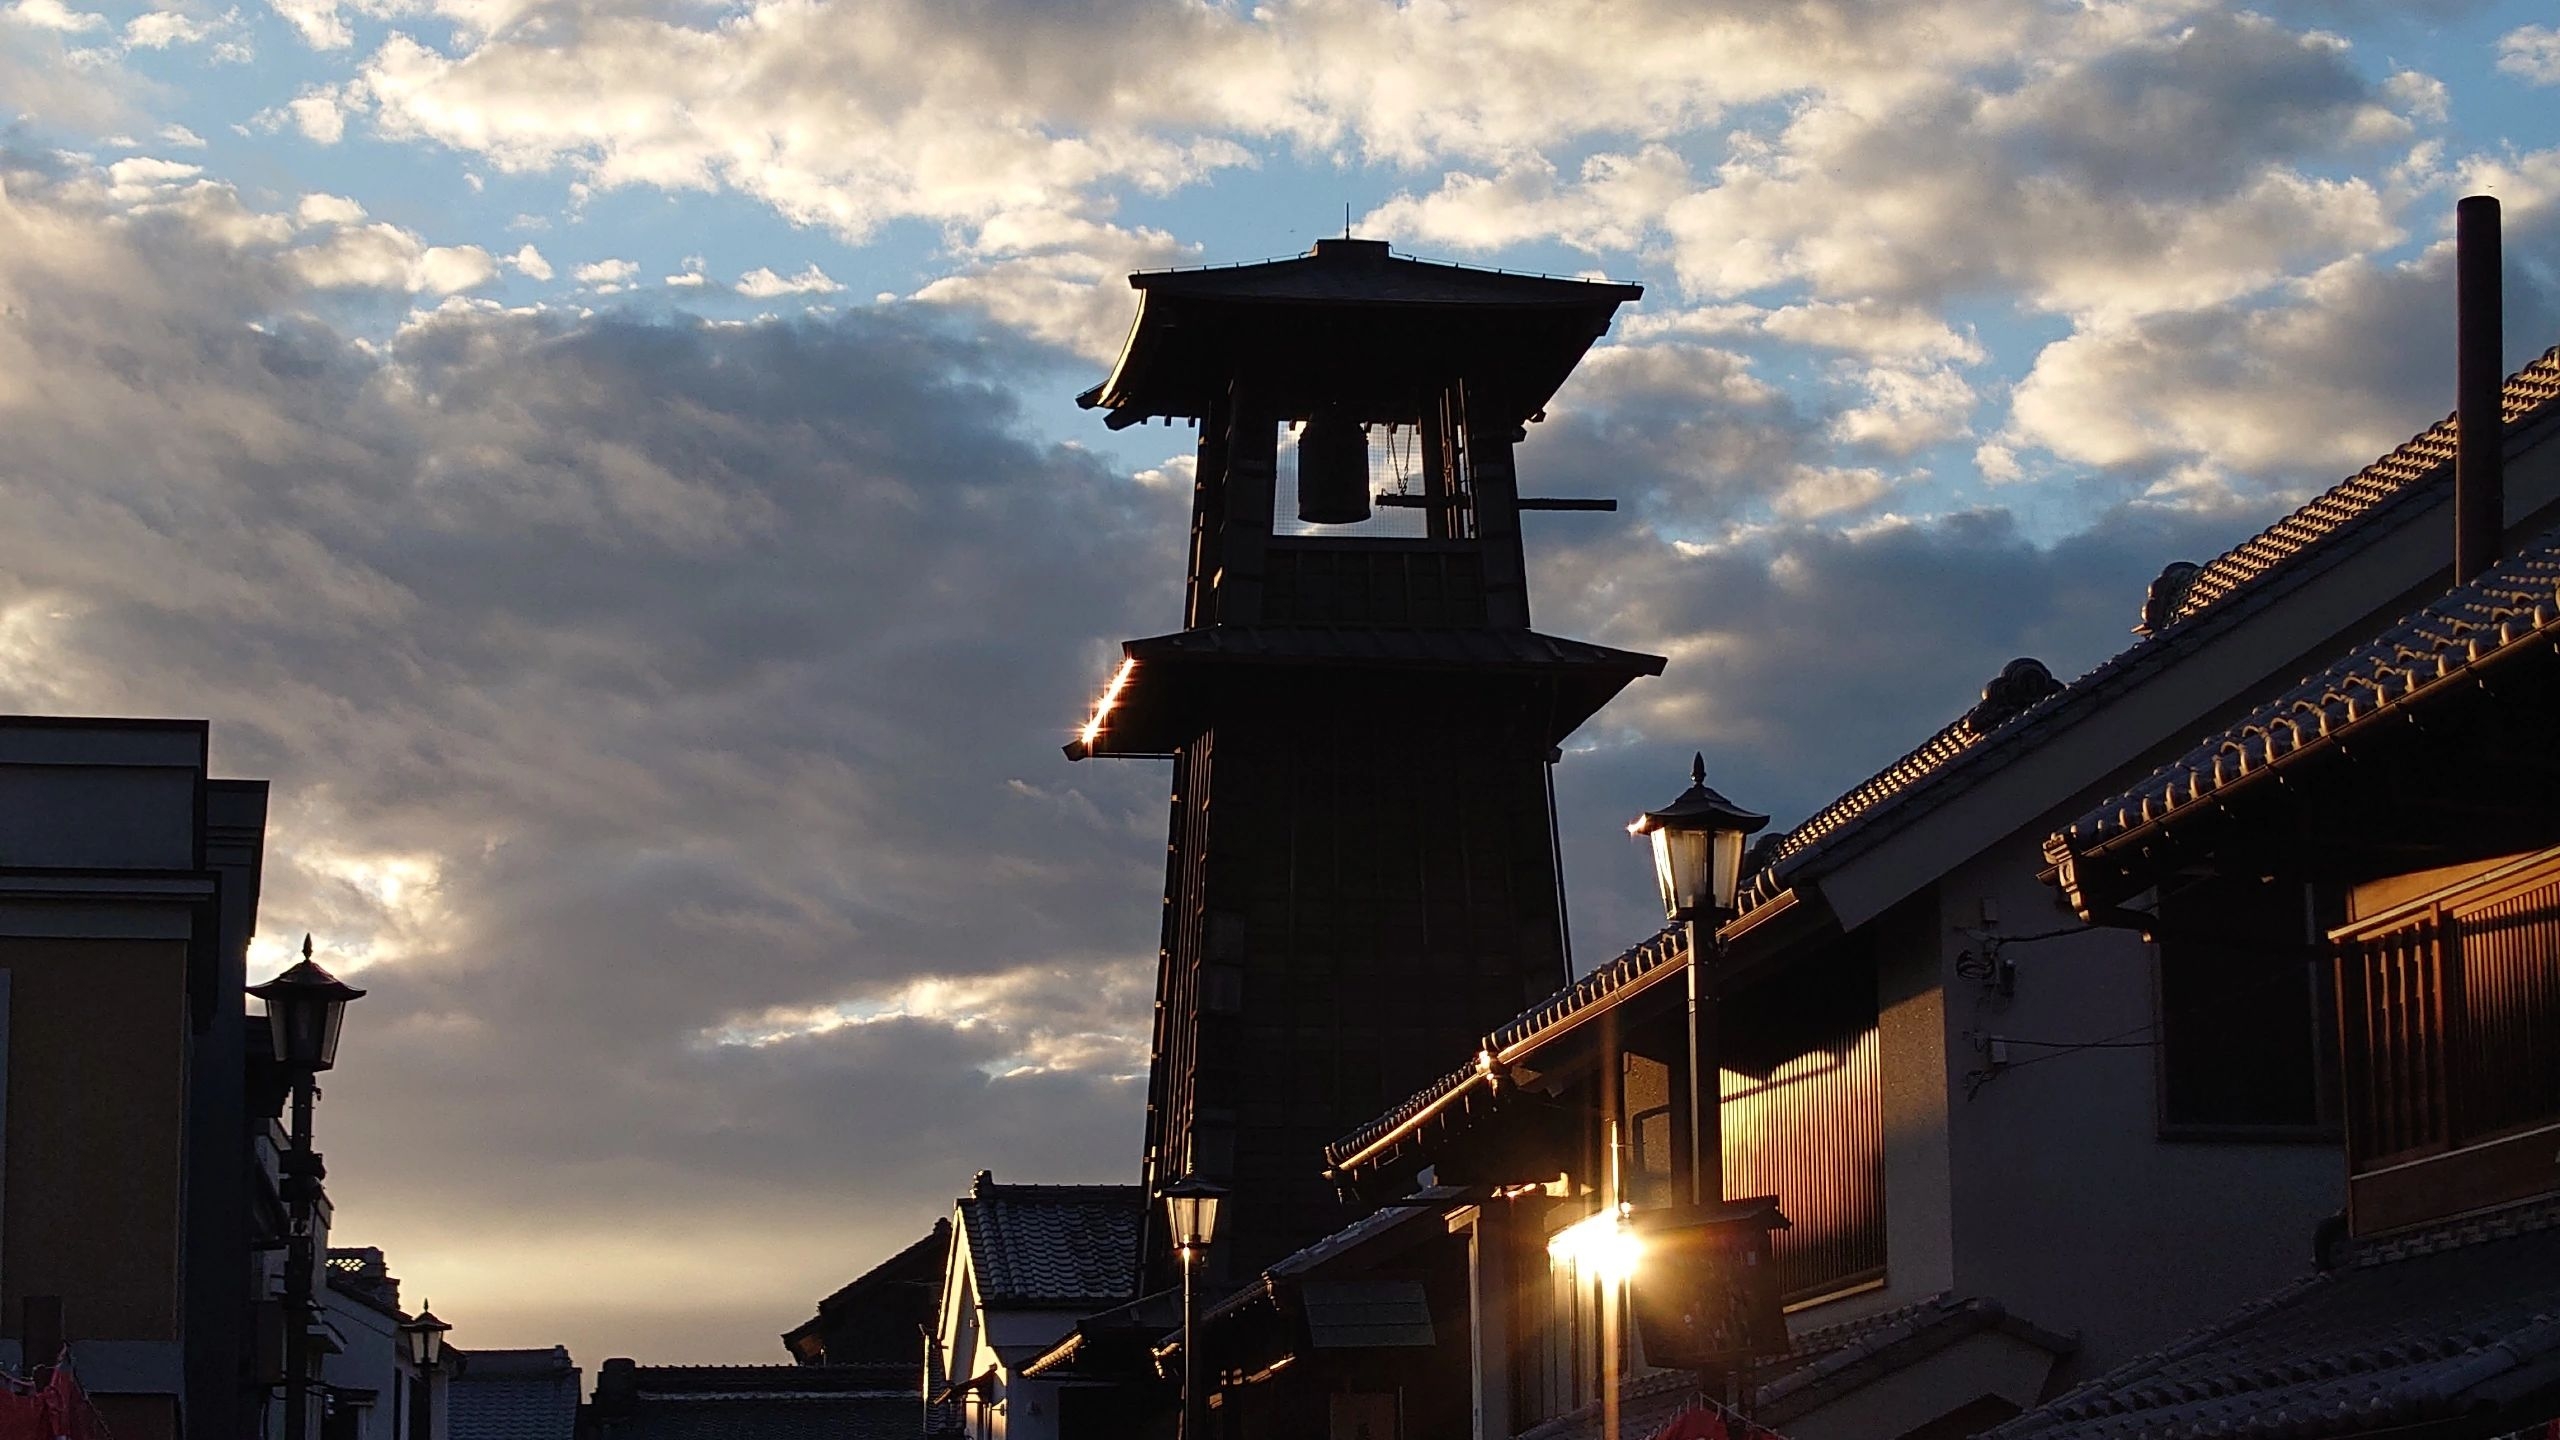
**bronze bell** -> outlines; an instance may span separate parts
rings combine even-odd
[[[1326,408],[1304,425],[1298,441],[1297,491],[1299,520],[1310,524],[1337,525],[1360,523],[1370,518],[1371,506],[1368,446],[1362,428],[1337,408]]]

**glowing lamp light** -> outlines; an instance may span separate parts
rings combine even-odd
[[[1108,717],[1117,704],[1132,676],[1136,665],[1134,659],[1124,658],[1099,699],[1091,716],[1080,731],[1080,742],[1089,748],[1096,742],[1104,727]]]
[[[1228,1193],[1223,1187],[1196,1177],[1187,1177],[1162,1188],[1160,1194],[1167,1207],[1169,1236],[1176,1249],[1188,1257],[1205,1249],[1215,1241],[1221,1203]]]
[[[1596,1278],[1610,1285],[1620,1285],[1632,1278],[1642,1258],[1642,1240],[1626,1220],[1631,1208],[1622,1202],[1577,1222],[1552,1236],[1547,1246],[1551,1264],[1559,1268],[1570,1266],[1579,1278]]]

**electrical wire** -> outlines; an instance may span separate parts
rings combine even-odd
[[[1995,1037],[2008,1044],[2049,1048],[2047,1053],[2012,1062],[2007,1062],[1968,1072],[1965,1078],[1967,1098],[1972,1099],[1985,1084],[2001,1075],[2067,1056],[2097,1049],[2155,1049],[2163,1042],[2156,1039],[2134,1041],[2129,1038],[2157,1030],[2164,1021],[2161,1017],[2090,1041],[2054,1042],[2003,1036]],[[2235,997],[2249,997],[2295,977],[2280,972],[2259,978],[2258,983],[2233,992]]]

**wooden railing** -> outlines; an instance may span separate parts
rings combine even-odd
[[[2560,1169],[2543,1175],[2525,1160],[2541,1151],[2505,1144],[2560,1124],[2560,988],[2560,850],[2516,862],[2331,933],[2336,956],[2350,1164],[2366,1230],[2560,1187]],[[2419,1178],[2415,1162],[2456,1158],[2435,1174]]]

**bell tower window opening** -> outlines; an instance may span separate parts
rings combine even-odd
[[[1283,425],[1276,457],[1274,518],[1276,534],[1284,536],[1329,536],[1368,539],[1423,539],[1432,537],[1419,427],[1410,422],[1368,424],[1362,437],[1366,455],[1365,496],[1372,500],[1367,518],[1350,524],[1314,523],[1301,518],[1301,442],[1311,421],[1296,421]],[[1386,504],[1374,503],[1378,496],[1394,497]],[[1394,503],[1409,497],[1411,504]]]

